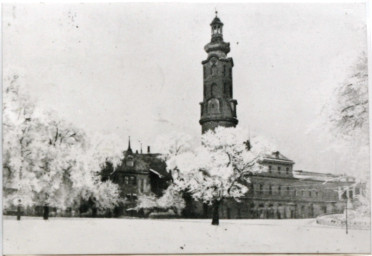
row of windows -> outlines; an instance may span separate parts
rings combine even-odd
[[[268,171],[269,173],[273,173],[274,168],[272,167],[274,166],[269,165],[268,167]],[[290,168],[288,167],[286,167],[285,170],[283,169],[284,172],[282,173],[288,174],[286,175],[290,174]],[[277,168],[277,172],[279,175],[282,171],[282,170],[281,166],[278,166]]]
[[[127,185],[132,184],[130,185],[135,185],[137,184],[136,180],[136,176],[119,176],[119,183],[123,183]]]
[[[307,190],[293,190],[289,187],[284,187],[278,186],[276,191],[274,191],[273,186],[269,185],[267,190],[264,190],[263,184],[259,184],[259,185],[255,191],[256,194],[267,194],[271,195],[275,194],[280,195],[289,195],[293,194],[295,196],[302,196],[317,197],[321,194],[317,191]]]

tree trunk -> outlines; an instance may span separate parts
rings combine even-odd
[[[212,221],[212,225],[219,225],[219,210],[220,200],[219,202],[218,200],[213,202],[213,212]]]
[[[43,214],[43,218],[44,220],[48,220],[49,214],[49,206],[45,205],[44,207]]]
[[[21,220],[21,207],[19,204],[17,207],[17,219],[18,221]]]
[[[98,208],[94,207],[92,209],[92,217],[95,217],[93,218],[97,217],[97,209]]]

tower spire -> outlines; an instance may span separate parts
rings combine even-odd
[[[131,145],[130,136],[128,136],[128,147],[127,151],[128,153],[132,153]]]

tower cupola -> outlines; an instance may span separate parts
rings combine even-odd
[[[219,19],[217,15],[217,11],[216,10],[216,15],[212,22],[211,21],[210,27],[211,25],[212,37],[212,42],[221,41],[223,41],[223,34],[222,27],[223,29],[223,24],[220,19]]]

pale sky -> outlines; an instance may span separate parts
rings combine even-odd
[[[273,140],[283,154],[296,162],[295,169],[322,172],[332,172],[347,167],[348,159],[343,159],[335,152],[325,150],[324,142],[318,132],[307,132],[319,116],[320,110],[333,88],[345,79],[352,64],[367,47],[365,4],[305,4],[264,3],[236,4],[158,4],[131,4],[127,3],[101,4],[41,4],[5,5],[3,9],[3,65],[5,70],[14,70],[24,77],[25,85],[41,106],[57,111],[60,116],[87,130],[120,136],[123,140],[123,150],[127,147],[127,136],[131,136],[134,149],[139,149],[139,140],[145,146],[154,144],[156,136],[172,131],[188,133],[198,138],[201,132],[199,122],[203,83],[201,62],[207,55],[202,48],[210,41],[210,25],[216,8],[224,25],[224,40],[231,43],[230,57],[234,60],[233,76],[234,98],[238,100],[237,113],[240,127]]]

